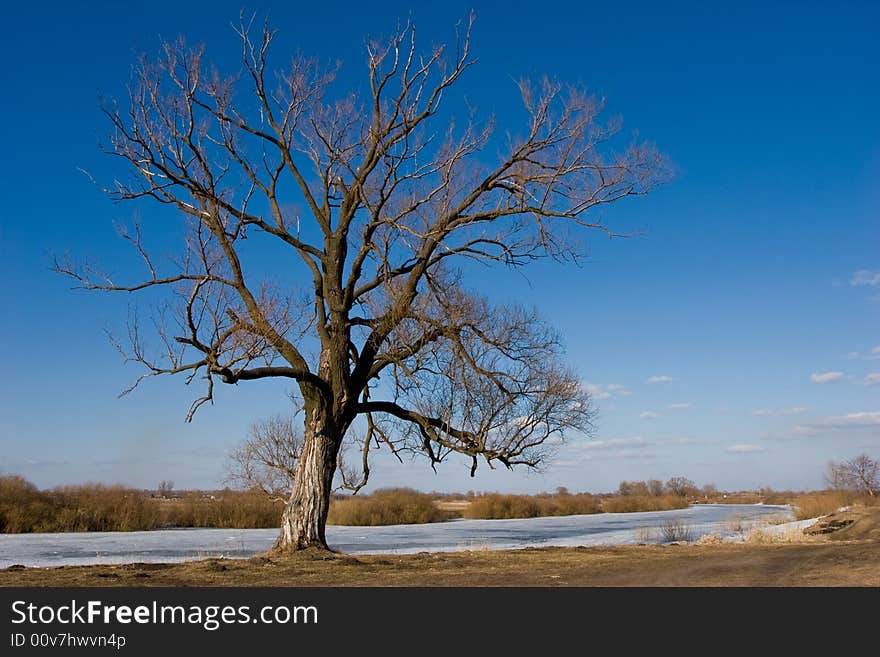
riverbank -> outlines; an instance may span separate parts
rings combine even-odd
[[[796,543],[764,542],[556,548],[534,548],[498,551],[480,550],[451,553],[423,553],[407,555],[344,555],[312,550],[282,557],[264,555],[248,559],[214,559],[174,564],[138,564],[7,569],[0,572],[0,586],[452,586],[880,586],[880,508],[852,510],[823,520],[815,530]]]
[[[369,555],[356,557],[316,552],[279,559],[260,557],[243,560],[209,560],[176,564],[131,564],[127,565],[43,568],[0,571],[0,586],[297,586],[703,586],[880,586],[880,542],[834,543],[824,542],[801,544],[746,544],[606,547],[600,548],[548,548],[490,552],[426,553],[411,555]]]
[[[498,550],[535,547],[568,547],[694,541],[709,533],[722,537],[744,535],[755,527],[788,520],[791,516],[790,508],[765,505],[696,505],[682,510],[493,520],[460,519],[442,523],[364,526],[327,526],[327,541],[334,550],[349,554],[374,554],[464,551],[489,549]],[[142,532],[101,532],[0,535],[0,568],[15,564],[44,567],[68,565],[121,564],[136,562],[174,562],[213,558],[247,558],[269,551],[277,537],[277,528],[267,529],[173,529]]]

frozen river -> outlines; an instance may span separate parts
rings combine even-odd
[[[788,506],[762,505],[707,505],[672,511],[569,516],[508,520],[455,520],[443,523],[373,527],[327,526],[327,541],[334,549],[353,554],[524,548],[544,546],[590,546],[662,541],[662,527],[671,521],[678,521],[689,528],[692,539],[711,533],[729,537],[740,527],[759,524],[772,518],[791,518],[791,512]],[[12,565],[43,566],[182,561],[213,557],[249,557],[271,547],[278,533],[276,529],[170,529],[141,532],[27,534],[0,534],[0,569]]]

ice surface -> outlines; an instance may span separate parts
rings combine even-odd
[[[327,526],[327,540],[334,549],[351,554],[404,553],[519,548],[545,546],[590,546],[662,541],[662,526],[671,521],[678,521],[689,529],[692,540],[711,533],[724,537],[734,534],[733,526],[739,523],[753,523],[770,516],[792,517],[790,507],[771,505],[704,505],[673,511],[584,515],[510,520],[455,520],[443,523],[371,527]],[[0,568],[15,564],[43,566],[185,561],[211,557],[248,557],[270,548],[277,535],[277,529],[171,529],[142,532],[23,534],[0,534]]]

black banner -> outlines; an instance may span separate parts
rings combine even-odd
[[[190,654],[189,647],[205,655],[245,655],[252,657],[319,651],[328,655],[367,650],[378,655],[449,651],[453,654],[472,654],[479,648],[512,655],[563,651],[592,652],[599,645],[626,647],[625,655],[637,646],[663,653],[697,647],[709,636],[723,643],[742,642],[750,651],[775,640],[789,652],[800,641],[816,642],[817,628],[845,628],[851,625],[853,612],[877,608],[878,589],[775,589],[395,588],[68,588],[0,588],[2,628],[0,655],[22,655],[34,653],[152,655]]]

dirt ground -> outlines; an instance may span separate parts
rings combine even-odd
[[[311,550],[290,556],[262,556],[244,560],[214,559],[178,564],[135,564],[99,566],[11,569],[0,571],[0,586],[505,586],[880,586],[880,507],[831,515],[801,542],[575,548],[555,548],[404,555],[349,556]]]

